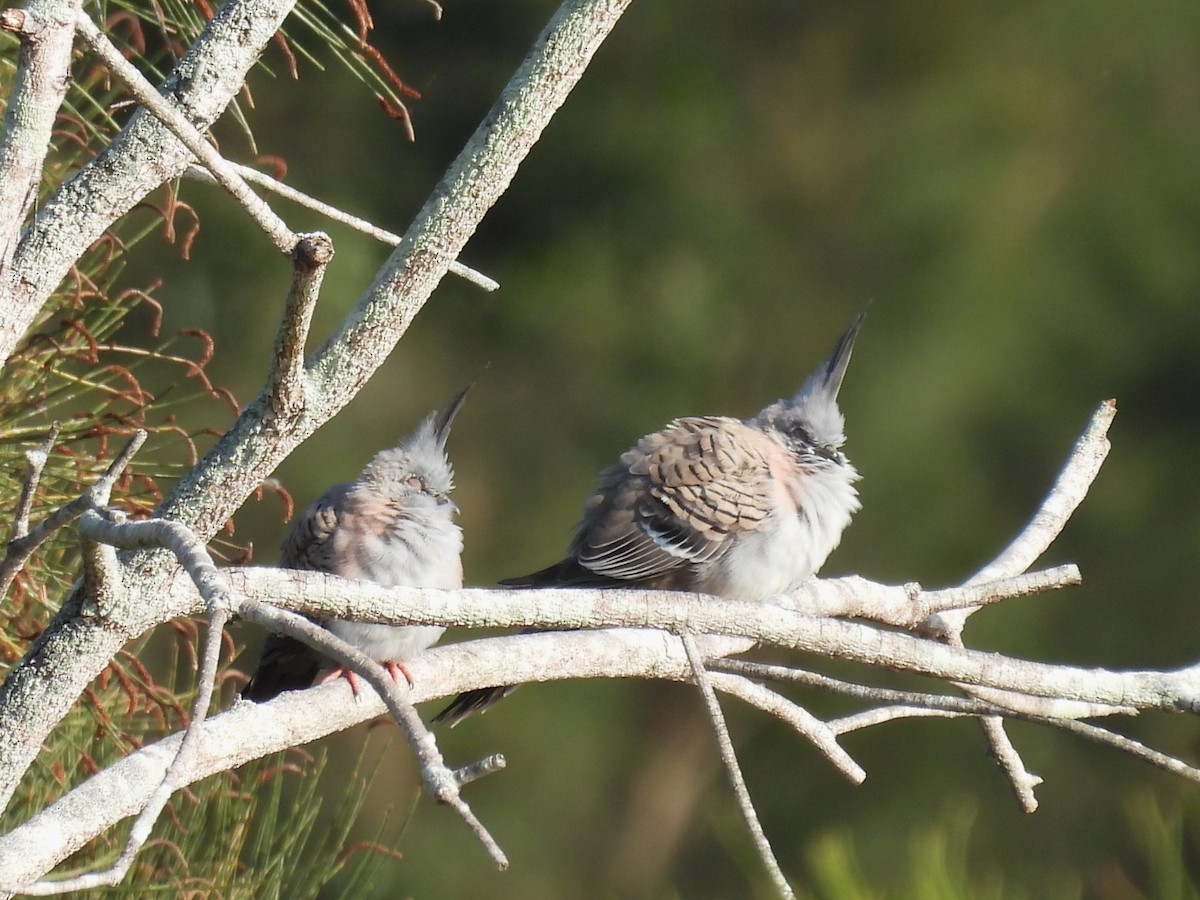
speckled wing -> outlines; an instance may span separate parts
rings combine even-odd
[[[696,417],[675,420],[661,431],[645,436],[614,465],[601,472],[598,488],[589,500],[570,553],[581,567],[598,575],[620,581],[669,582],[689,568],[718,559],[736,538],[761,527],[770,510],[770,468],[751,429],[739,420],[721,417]]]
[[[328,490],[308,507],[295,522],[282,547],[280,566],[286,568],[328,572],[338,574],[334,558],[333,540],[341,518],[350,484],[344,483],[336,485]]]
[[[306,509],[295,522],[282,548],[280,566],[286,568],[334,572],[333,540],[349,484],[339,484],[330,489]],[[297,690],[309,687],[317,676],[322,664],[321,656],[305,643],[284,635],[270,633],[265,640],[259,661],[252,678],[242,693],[243,698],[256,702],[264,702],[285,691]]]

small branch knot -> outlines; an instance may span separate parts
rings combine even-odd
[[[26,15],[25,11],[21,9],[9,8],[0,12],[0,29],[14,34],[23,39],[28,39],[33,37],[41,30],[35,18]]]
[[[459,788],[488,775],[492,774],[505,768],[507,763],[506,759],[503,754],[493,754],[475,762],[459,768],[453,771],[452,775]]]
[[[292,250],[291,256],[297,271],[309,274],[327,265],[335,254],[331,238],[322,231],[300,235]]]

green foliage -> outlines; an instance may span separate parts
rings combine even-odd
[[[1002,875],[971,864],[970,843],[975,814],[967,805],[948,808],[937,823],[907,836],[908,853],[905,870],[896,872],[886,881],[870,876],[856,856],[854,834],[847,830],[823,832],[813,841],[807,853],[814,900],[875,900],[887,897],[907,897],[925,900],[961,900],[968,897],[984,900],[1019,900],[1029,894],[1007,883]]]
[[[222,786],[197,785],[199,797],[176,800],[173,815],[161,823],[138,866],[121,888],[104,894],[134,897],[156,892],[175,897],[190,890],[230,898],[314,898],[335,879],[340,893],[349,897],[359,884],[372,878],[386,852],[372,840],[350,845],[350,836],[365,798],[372,772],[363,773],[361,757],[347,779],[344,770],[337,771],[339,801],[331,805],[318,791],[327,760],[323,751],[313,760],[296,761],[299,754],[294,751],[249,763],[237,772],[214,777]]]

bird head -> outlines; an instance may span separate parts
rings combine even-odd
[[[829,464],[847,465],[847,461],[840,449],[845,440],[843,416],[837,404],[837,396],[850,359],[855,339],[865,315],[861,312],[838,342],[831,356],[812,373],[792,398],[780,400],[763,409],[754,422],[766,430],[773,431],[791,451],[807,461],[818,465]]]
[[[449,495],[453,488],[453,468],[444,449],[452,423],[473,383],[471,383],[446,408],[429,414],[411,435],[394,447],[383,450],[370,461],[356,481],[355,485],[407,508],[422,506],[440,506],[450,503]]]

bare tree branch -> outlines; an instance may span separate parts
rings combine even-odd
[[[304,641],[366,680],[379,693],[418,758],[428,791],[440,802],[453,808],[476,834],[500,869],[508,867],[505,855],[462,798],[452,770],[447,767],[433,737],[405,695],[384,669],[367,655],[304,617],[275,609],[258,601],[240,596],[194,534],[182,524],[165,520],[130,522],[89,511],[81,519],[80,530],[85,537],[124,549],[166,547],[182,566],[207,606],[213,621],[222,627],[231,612],[272,629]],[[138,848],[131,840],[126,861],[124,853],[114,872],[123,864],[126,870]],[[173,781],[153,815],[155,819],[177,784]],[[215,664],[208,684],[200,683],[198,692],[211,695]],[[119,572],[109,573],[108,581],[119,579]],[[189,749],[186,737],[180,755]],[[96,876],[123,878],[123,869],[119,875]],[[157,792],[150,802],[159,803]],[[174,765],[167,780],[173,777]]]
[[[975,716],[994,715],[1012,715],[1024,718],[1051,721],[1119,715],[1138,715],[1136,707],[1074,701],[1065,701],[1060,698],[1038,698],[1008,694],[1006,698],[1021,696],[1024,701],[1019,709],[1006,705],[1002,706],[979,699],[958,697],[939,693],[904,691],[844,681],[814,672],[775,664],[767,664],[739,659],[714,659],[709,661],[711,670],[743,675],[747,677],[805,685],[826,691],[873,702],[903,705]]]
[[[302,236],[292,251],[293,277],[277,337],[268,378],[269,403],[274,415],[291,420],[301,415],[307,403],[308,381],[303,365],[306,343],[324,275],[334,253],[331,240],[322,232]]]
[[[966,584],[972,585],[1018,575],[1024,572],[1048,549],[1087,494],[1111,448],[1106,435],[1116,413],[1116,400],[1108,400],[1098,406],[1047,496],[1029,523],[999,555],[974,575]],[[959,634],[973,610],[968,609],[933,616],[923,629],[932,636]]]
[[[785,898],[794,898],[795,894],[788,883],[761,825],[743,776],[721,708],[704,667],[703,661],[694,637],[685,631],[678,635],[687,655],[694,679],[703,697],[717,740],[730,782],[754,844],[778,894]]]
[[[42,473],[60,433],[60,425],[57,421],[52,423],[42,444],[37,449],[26,451],[25,455],[28,465],[14,517],[14,521],[9,544],[11,554],[12,543],[29,535],[29,517]],[[9,581],[3,581],[4,588],[0,593],[5,593]]]
[[[454,591],[414,588],[386,588],[327,575],[289,570],[254,569],[230,572],[228,578],[251,598],[274,599],[278,605],[310,614],[396,623],[438,624],[482,627],[598,628],[619,625],[746,637],[763,643],[876,666],[908,670],[949,681],[958,681],[1042,697],[1066,698],[1107,707],[1200,711],[1200,665],[1169,672],[1090,669],[1028,661],[883,630],[865,623],[809,616],[778,606],[676,592],[629,589],[541,589],[536,591],[469,588]],[[171,591],[187,591],[186,585],[175,584]]]
[[[1077,566],[1069,564],[1031,573],[1021,573],[987,582],[972,582],[966,585],[938,590],[925,590],[917,582],[897,586],[880,584],[855,576],[815,580],[782,604],[811,615],[868,618],[875,621],[911,629],[919,627],[931,615],[941,612],[980,607],[1023,596],[1080,584],[1082,579]]]
[[[509,681],[532,682],[552,679],[610,677],[691,680],[691,669],[679,641],[662,631],[643,628],[608,629],[512,635],[432,648],[410,662],[416,684],[408,696],[415,704],[476,687]],[[83,843],[120,820],[136,813],[160,780],[177,747],[177,735],[130,755],[72,791],[34,818],[0,838],[0,871],[10,883],[38,877]],[[239,703],[205,723],[205,737],[189,782],[376,717],[386,709],[375,693],[364,690],[352,704],[349,685],[341,681],[300,692],[286,693],[266,704]],[[924,695],[849,684],[843,692],[878,702],[940,706],[952,714],[975,715],[998,712],[991,704],[962,697]],[[1172,673],[1141,673],[1156,684],[1144,683],[1147,692],[1175,690],[1190,682],[1192,692],[1200,682],[1200,673],[1195,668]],[[871,724],[863,718],[849,717],[818,726],[837,733]],[[499,595],[542,592],[494,592],[464,591],[481,611]],[[234,590],[257,579],[244,577],[262,573],[229,572]],[[740,688],[732,693],[763,709],[767,706]],[[329,590],[331,603],[336,587],[313,580],[313,593]],[[343,597],[343,611],[361,608],[353,597]],[[1074,731],[1073,720],[1044,722]],[[711,665],[742,668],[741,662],[717,661]],[[1118,679],[1113,673],[1091,672],[1103,680]],[[888,721],[902,713],[882,713],[878,721]],[[713,686],[724,691],[728,685],[717,676]],[[1176,760],[1169,764],[1181,772],[1189,768]],[[727,627],[739,618],[735,610]],[[264,590],[270,579],[257,584]],[[1158,708],[1174,708],[1164,701]],[[1078,670],[1085,679],[1089,670]]]
[[[17,35],[21,42],[20,58],[5,114],[3,137],[0,143],[0,210],[0,361],[6,360],[28,324],[10,302],[12,286],[12,262],[21,228],[40,187],[44,161],[49,148],[56,116],[70,82],[70,61],[78,0],[32,0],[23,9],[9,8],[0,12],[0,28]]]
[[[5,303],[0,303],[0,363],[6,362],[19,338],[80,256],[117,220],[145,198],[149,192],[179,175],[194,157],[149,111],[140,108],[109,146],[48,198],[22,236],[13,257],[11,274],[2,286],[12,292]],[[293,7],[296,0],[231,0],[223,4],[162,87],[196,129],[203,131],[216,120],[243,84],[247,73]],[[55,6],[66,9],[68,5],[60,0]]]
[[[807,710],[785,697],[761,685],[739,676],[718,673],[709,675],[711,683],[716,689],[736,697],[792,726],[800,735],[811,742],[851,783],[860,784],[866,779],[866,771],[837,743],[838,733],[830,724],[822,721]]]
[[[78,497],[64,505],[45,519],[30,533],[27,527],[28,508],[47,457],[58,435],[58,427],[56,423],[41,447],[29,454],[30,465],[19,506],[15,531],[26,531],[10,541],[3,561],[0,565],[0,596],[5,595],[13,580],[32,554],[52,535],[88,510],[108,503],[113,485],[145,441],[147,435],[145,431],[137,431],[95,484]]]
[[[450,591],[392,589],[294,570],[218,571],[204,544],[280,461],[351,400],[394,347],[448,270],[493,290],[497,285],[455,261],[624,10],[629,0],[566,0],[403,238],[382,230],[222,158],[204,137],[295,0],[229,0],[163,86],[155,91],[72,0],[32,0],[26,9],[0,12],[0,25],[23,36],[22,55],[0,155],[0,358],[5,359],[70,266],[98,236],[151,190],[193,166],[195,159],[252,214],[276,247],[293,255],[293,279],[264,387],[231,429],[163,502],[154,521],[134,522],[104,510],[113,483],[146,435],[140,432],[97,483],[29,531],[29,514],[53,433],[31,461],[0,578],[4,590],[47,535],[79,517],[84,578],[0,689],[0,802],[6,803],[47,736],[80,692],[126,640],[177,616],[205,612],[210,618],[194,709],[186,731],[126,757],[0,839],[0,889],[45,895],[120,883],[174,791],[212,772],[317,737],[388,710],[412,746],[429,794],[456,811],[502,869],[508,860],[460,795],[464,783],[504,767],[501,755],[451,770],[412,703],[472,687],[574,677],[644,677],[696,682],[702,693],[747,827],[780,895],[793,896],[755,812],[715,693],[722,690],[786,722],[855,783],[867,774],[837,743],[841,734],[912,716],[977,716],[1024,808],[1033,811],[1040,777],[1029,772],[1002,727],[1008,715],[1063,728],[1199,782],[1200,769],[1078,718],[1161,710],[1200,712],[1200,663],[1174,672],[1116,672],[1035,662],[967,649],[961,635],[970,615],[983,605],[1079,582],[1075,566],[1026,573],[1057,536],[1100,470],[1116,405],[1102,403],[1034,519],[1002,553],[965,585],[927,592],[918,585],[883,586],[859,578],[813,581],[779,605],[747,604],[706,596],[638,590]],[[18,232],[36,192],[70,57],[73,25],[109,69],[128,82],[143,107],[106,151],[54,194],[18,242]],[[347,705],[344,685],[329,685],[207,718],[225,624],[234,614],[303,640],[362,676],[375,690]],[[333,252],[328,236],[294,234],[246,182],[256,183],[397,246],[341,325],[306,359],[305,352],[322,279]],[[427,682],[404,692],[378,664],[297,613],[390,622],[578,629],[479,641],[429,652],[412,662]],[[966,698],[850,684],[813,673],[728,661],[750,641],[931,677],[967,692]],[[138,817],[114,866],[59,883],[37,880],[83,843],[129,815]],[[753,677],[794,681],[880,704],[827,722]]]
[[[1075,510],[1083,500],[1109,452],[1108,430],[1116,413],[1116,401],[1110,400],[1100,404],[1040,508],[1025,529],[990,564],[979,571],[967,584],[975,584],[1022,573],[1039,558],[1058,536]],[[1043,779],[1026,769],[1018,752],[1004,730],[1002,720],[986,717],[980,721],[998,762],[1008,778],[1021,808],[1028,813],[1036,811],[1038,804],[1034,791]],[[923,631],[938,636],[952,644],[962,646],[962,632],[969,617],[977,608],[968,608],[934,615],[921,626]],[[1004,697],[984,694],[985,698],[1004,706]]]
[[[21,893],[33,896],[50,896],[102,887],[116,886],[123,880],[173,793],[184,783],[192,766],[210,704],[217,671],[223,632],[230,616],[227,609],[216,609],[211,616],[203,653],[196,696],[193,703],[191,719],[179,743],[178,749],[159,784],[134,822],[122,852],[108,869],[55,881],[40,881],[24,885],[0,884],[0,891]]]
[[[368,235],[394,247],[402,241],[402,237],[367,221],[314,198],[251,167],[235,163],[228,163],[246,182],[256,184],[306,208],[317,212],[332,220]],[[464,279],[489,292],[498,290],[500,286],[495,280],[457,261],[450,262],[449,272]],[[188,168],[184,175],[195,180],[216,184],[216,179],[204,168],[194,165]]]

